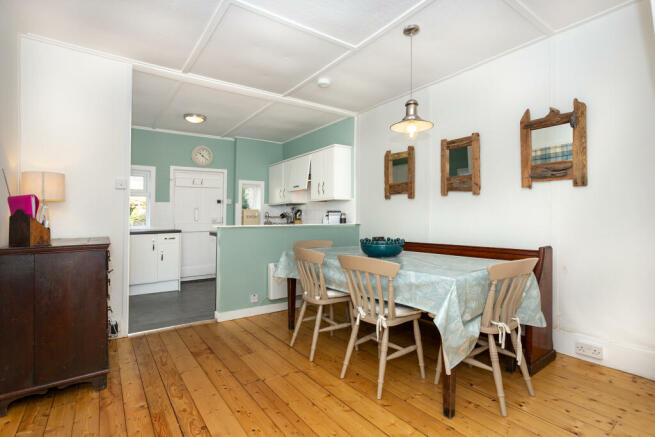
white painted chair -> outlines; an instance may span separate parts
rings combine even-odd
[[[400,265],[396,263],[366,257],[347,255],[339,255],[339,260],[346,277],[350,292],[350,296],[353,306],[352,312],[358,316],[352,331],[340,377],[344,378],[354,348],[360,344],[370,340],[377,341],[380,348],[377,398],[381,399],[387,361],[407,354],[416,351],[422,379],[425,378],[424,362],[421,338],[418,322],[422,311],[394,303],[394,297],[393,280],[399,271]],[[397,326],[409,322],[413,322],[415,344],[407,347],[401,347],[389,341],[389,331],[392,326]],[[357,340],[359,325],[362,321],[376,326],[376,331]],[[384,299],[381,281],[381,277],[388,278],[387,303]],[[388,355],[389,346],[397,351]],[[382,336],[380,343],[380,332]]]
[[[503,385],[498,353],[516,358],[520,368],[530,396],[535,396],[527,366],[522,356],[520,321],[517,316],[517,312],[521,304],[526,285],[537,262],[537,257],[520,260],[495,264],[488,267],[490,289],[482,315],[481,326],[481,334],[487,334],[487,340],[479,339],[476,346],[463,362],[492,372],[494,377],[501,415],[507,416]],[[434,383],[438,384],[443,364],[442,347],[438,353],[437,366]],[[473,358],[486,350],[489,350],[492,365],[490,366]],[[505,349],[505,337],[509,333],[516,354]],[[496,335],[498,335],[500,348],[496,346]]]
[[[309,359],[313,361],[319,333],[350,327],[354,324],[349,310],[348,314],[349,323],[336,323],[332,317],[323,316],[323,308],[338,303],[348,303],[350,299],[349,294],[326,288],[322,266],[326,254],[310,249],[296,247],[294,250],[301,283],[304,289],[303,300],[299,315],[290,344],[293,347],[301,325],[303,321],[315,320],[315,324]],[[318,307],[316,316],[304,318],[308,303]],[[320,326],[322,321],[326,322],[329,326],[322,328]]]

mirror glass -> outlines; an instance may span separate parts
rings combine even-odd
[[[392,160],[392,183],[407,183],[409,180],[409,174],[408,157]]]
[[[471,145],[466,147],[462,147],[449,150],[449,176],[456,176],[467,175],[471,174]]]
[[[532,153],[532,164],[543,162],[551,162],[572,159],[572,152],[573,130],[569,123],[531,131]]]

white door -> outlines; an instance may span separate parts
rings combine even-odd
[[[157,234],[143,234],[141,235],[130,235],[130,285],[135,284],[141,284],[157,282],[157,260],[156,256],[157,244]]]
[[[175,170],[173,183],[174,187],[174,213],[175,227],[181,230],[181,278],[211,277],[216,275],[215,244],[208,232],[214,230],[214,225],[225,223],[225,184],[226,172],[222,170],[195,170],[186,168],[182,170]]]
[[[180,276],[180,242],[181,234],[159,234],[157,244],[157,277],[158,281],[162,281],[179,280]]]
[[[269,201],[268,203],[272,205],[284,203],[285,179],[285,163],[279,163],[269,167]]]

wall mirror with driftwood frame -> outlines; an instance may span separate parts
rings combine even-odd
[[[394,153],[389,150],[386,151],[384,159],[385,199],[390,199],[392,194],[407,194],[409,199],[413,199],[415,192],[415,169],[414,146],[409,146],[407,151]]]
[[[526,110],[520,122],[522,188],[532,188],[532,182],[572,179],[574,186],[587,186],[586,105],[574,98],[572,112],[562,113],[554,108],[550,108],[549,114],[542,118],[530,120],[530,110]]]
[[[469,191],[475,195],[479,195],[481,186],[480,179],[480,138],[478,133],[474,133],[470,136],[451,140],[441,139],[441,196],[447,196],[449,191]]]

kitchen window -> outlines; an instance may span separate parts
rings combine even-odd
[[[150,227],[150,216],[154,192],[154,168],[142,166],[132,166],[129,185],[130,190],[129,203],[129,220],[131,228],[145,228]]]

